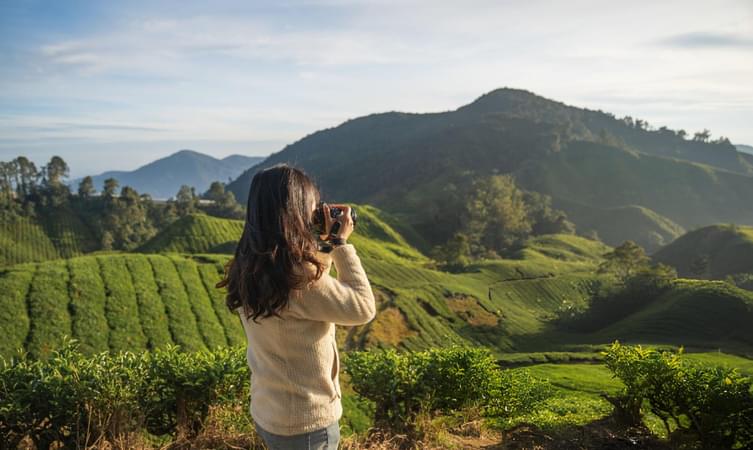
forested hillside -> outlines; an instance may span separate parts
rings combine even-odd
[[[99,190],[90,176],[82,179],[74,192],[65,182],[70,168],[61,157],[55,156],[45,165],[39,168],[26,157],[20,156],[10,161],[0,161],[0,267],[11,264],[71,257],[100,250],[120,250],[131,251],[142,247],[147,251],[159,247],[170,247],[170,241],[186,235],[202,235],[203,240],[212,240],[211,231],[217,223],[211,223],[210,215],[216,218],[244,218],[244,211],[231,193],[225,191],[223,182],[213,181],[206,193],[199,194],[193,186],[183,185],[176,191],[175,198],[165,202],[153,200],[149,194],[141,194],[130,185],[121,185],[116,178],[107,178]],[[219,222],[222,229],[216,245],[235,239],[239,224],[230,222]],[[197,247],[188,251],[214,251],[196,242]],[[194,214],[201,214],[202,218],[192,218]]]
[[[254,172],[282,161],[304,168],[316,178],[328,200],[370,203],[405,220],[432,244],[447,243],[459,229],[457,217],[466,213],[467,197],[473,193],[472,182],[496,174],[514,174],[519,187],[551,196],[553,205],[564,210],[581,235],[597,235],[613,246],[629,238],[655,251],[688,228],[726,222],[753,224],[753,207],[748,200],[753,192],[753,156],[741,153],[725,138],[711,139],[707,129],[695,133],[652,126],[643,120],[569,106],[525,91],[505,88],[488,93],[470,104],[449,112],[422,114],[391,112],[364,116],[309,135],[279,151],[227,186],[242,203]],[[625,212],[637,226],[613,227],[609,211]]]

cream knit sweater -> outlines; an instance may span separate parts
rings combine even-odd
[[[341,393],[339,383],[340,362],[335,337],[335,325],[358,325],[367,323],[375,317],[375,300],[371,287],[354,246],[350,243],[335,248],[329,253],[317,253],[318,257],[326,263],[324,274],[307,289],[292,291],[287,308],[280,312],[281,318],[273,317],[258,319],[258,323],[246,319],[241,306],[238,310],[247,338],[247,358],[251,373],[251,394],[250,411],[253,419],[264,429],[274,434],[289,435],[304,433],[328,426],[342,416]],[[333,278],[329,273],[333,260],[338,278]],[[313,264],[306,267],[313,273]]]

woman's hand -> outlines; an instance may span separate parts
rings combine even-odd
[[[325,203],[323,206],[325,225],[324,229],[331,233],[332,227],[335,223],[339,223],[339,230],[338,228],[332,237],[330,234],[319,235],[322,240],[327,240],[333,237],[338,237],[345,240],[351,235],[354,229],[354,226],[351,215],[351,207],[343,204],[336,204],[332,205],[341,209],[342,213],[335,219],[330,216],[330,205]]]

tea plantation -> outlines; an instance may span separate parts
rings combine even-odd
[[[593,359],[597,350],[616,338],[629,341],[719,347],[744,354],[753,348],[753,332],[745,325],[753,319],[753,294],[722,282],[677,280],[669,292],[616,320],[592,316],[590,329],[576,331],[560,325],[562,320],[588,312],[594,292],[613,283],[612,277],[594,271],[608,247],[598,242],[571,235],[548,235],[530,239],[511,259],[480,261],[456,273],[441,270],[392,227],[404,227],[398,220],[368,205],[356,205],[359,213],[357,232],[350,238],[362,260],[378,299],[378,318],[365,326],[339,329],[338,339],[343,350],[385,347],[417,350],[454,344],[480,345],[490,348],[498,359],[512,361],[518,353],[525,360],[547,351],[556,359]],[[0,289],[4,294],[0,322],[8,337],[0,343],[0,354],[9,355],[20,347],[41,358],[59,345],[66,334],[79,340],[83,352],[153,349],[175,343],[187,352],[246,343],[238,318],[224,307],[224,291],[214,288],[230,255],[201,253],[240,235],[242,222],[195,214],[180,220],[152,240],[149,248],[161,254],[125,253],[102,253],[10,266],[0,272]]]

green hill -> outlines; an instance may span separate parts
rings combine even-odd
[[[676,240],[653,255],[654,260],[668,264],[676,268],[681,276],[701,278],[723,279],[729,275],[748,273],[753,273],[753,227],[729,225],[714,225],[691,231]]]
[[[4,213],[0,215],[0,267],[20,263],[38,261],[76,256],[97,249],[97,243],[91,231],[76,214],[67,208],[49,208],[43,216],[34,218],[20,217]]]
[[[671,291],[663,295],[648,306],[593,334],[591,338],[596,342],[606,342],[618,338],[622,341],[678,344],[704,346],[717,342],[725,342],[728,349],[750,353],[753,348],[753,330],[750,326],[753,315],[753,293],[735,287],[721,281],[679,280]]]
[[[201,213],[194,213],[181,218],[171,224],[139,248],[138,252],[151,253],[172,252],[195,253],[233,253],[235,244],[242,234],[244,221],[240,220],[225,219],[211,216]]]
[[[612,338],[725,347],[751,352],[753,335],[742,323],[753,320],[751,294],[718,282],[678,282],[675,288],[648,305],[614,322],[593,324],[590,332],[574,333],[558,326],[560,318],[587,310],[595,292],[612,279],[594,272],[609,247],[599,242],[572,235],[548,235],[532,238],[510,259],[480,260],[457,274],[441,271],[391,226],[405,226],[393,217],[369,205],[356,205],[360,220],[350,240],[356,246],[377,297],[378,311],[377,318],[365,326],[339,328],[338,339],[343,348],[394,347],[414,350],[454,343],[489,346],[498,356],[518,352],[547,352],[592,351],[594,345],[608,344]],[[147,254],[104,253],[61,260],[14,265],[0,272],[1,300],[0,325],[6,332],[0,352],[7,355],[20,346],[41,357],[59,344],[65,334],[81,339],[86,351],[154,348],[175,342],[190,350],[246,342],[239,320],[225,309],[223,292],[213,287],[220,278],[228,254]]]
[[[699,164],[640,153],[600,144],[580,141],[572,143],[567,150],[532,163],[518,172],[518,178],[524,187],[548,194],[556,198],[600,208],[614,208],[627,205],[641,205],[685,228],[714,223],[753,223],[753,208],[749,199],[753,197],[753,178]],[[723,216],[725,220],[715,220]]]
[[[684,229],[669,219],[658,214],[650,209],[636,205],[607,208],[596,208],[560,199],[556,199],[554,206],[566,212],[568,216],[573,218],[580,234],[588,234],[595,231],[599,238],[608,245],[616,246],[627,240],[632,240],[645,248],[648,252],[652,252],[669,243],[684,233]]]
[[[730,143],[687,140],[668,128],[655,130],[629,120],[618,119],[609,113],[573,107],[520,90],[499,89],[483,96],[472,103],[452,111],[424,114],[390,112],[360,117],[311,134],[273,154],[227,186],[242,203],[246,199],[251,178],[259,170],[284,161],[303,168],[316,179],[326,200],[370,204],[390,213],[419,232],[430,245],[444,242],[452,235],[463,196],[456,198],[474,179],[496,173],[513,173],[522,187],[551,195],[556,203],[583,206],[569,209],[569,219],[610,238],[611,243],[632,239],[645,243],[650,249],[669,241],[684,229],[717,223],[753,224],[753,162],[747,154],[740,153]],[[614,214],[627,218],[627,226],[611,227]]]

